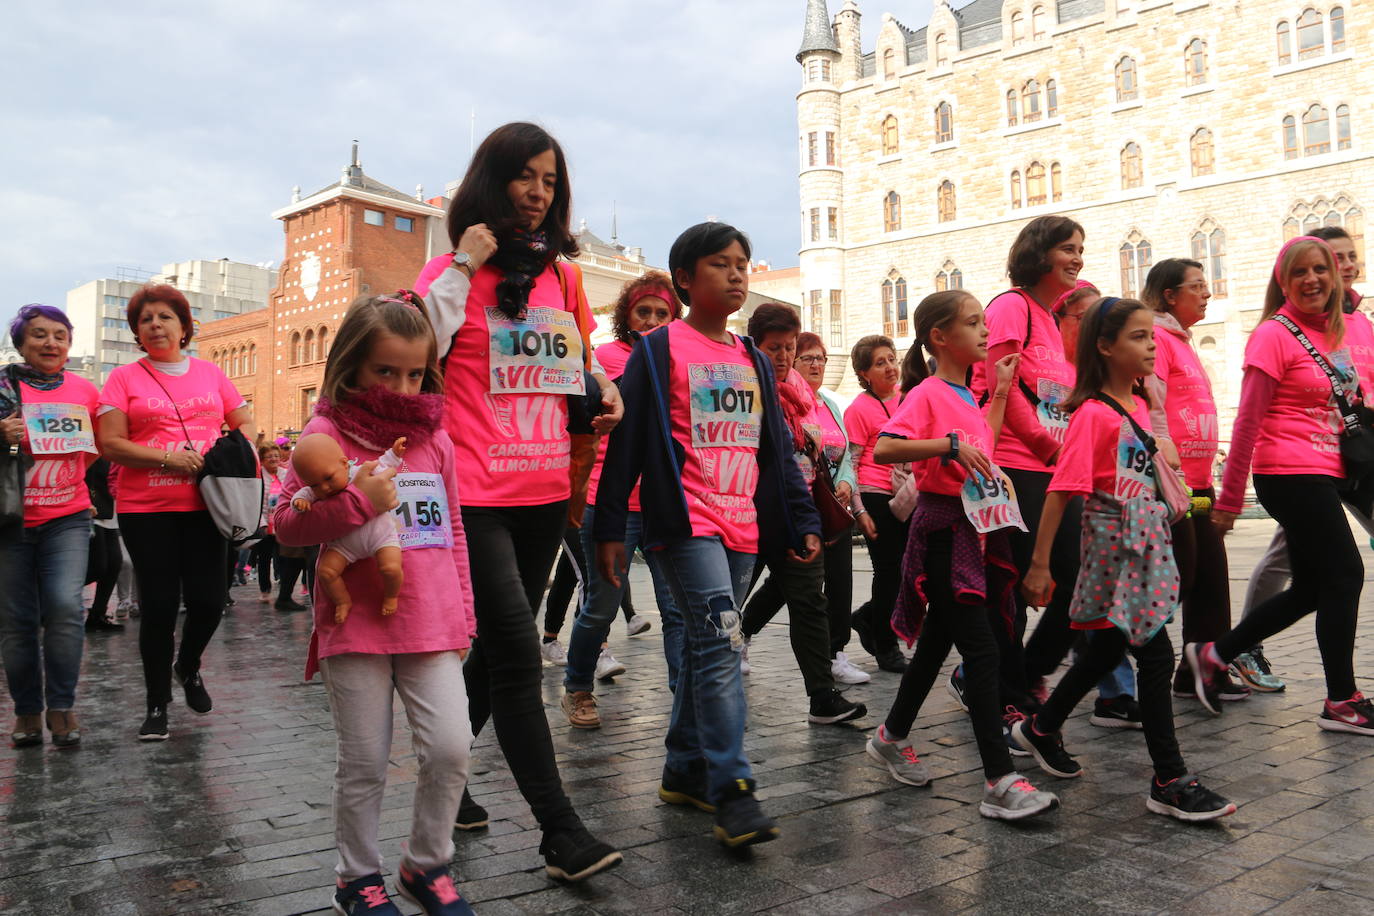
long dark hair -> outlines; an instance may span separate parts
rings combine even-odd
[[[552,149],[557,171],[554,197],[541,228],[547,235],[551,256],[577,257],[579,249],[570,228],[571,192],[565,156],[560,145],[546,130],[531,122],[513,122],[498,128],[488,135],[474,153],[465,175],[449,207],[447,229],[451,244],[456,248],[465,230],[475,224],[486,223],[500,243],[519,225],[518,215],[508,196],[507,185],[519,176],[530,159]]]
[[[1117,339],[1130,315],[1139,310],[1147,310],[1147,306],[1139,300],[1110,297],[1104,297],[1087,309],[1082,318],[1076,352],[1076,382],[1063,407],[1066,411],[1073,411],[1102,390],[1108,378],[1107,361],[1097,348],[1100,342],[1112,343]],[[1133,389],[1134,393],[1149,401],[1148,393],[1138,383]]]

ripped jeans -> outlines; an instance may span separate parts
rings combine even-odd
[[[692,537],[646,553],[653,579],[667,584],[673,596],[672,608],[661,607],[665,632],[675,629],[682,634],[681,664],[678,674],[666,744],[668,768],[685,774],[705,766],[710,799],[716,803],[736,780],[750,778],[752,770],[742,748],[747,710],[740,667],[742,608],[751,580],[756,555],[729,550],[718,537]],[[681,618],[680,622],[668,620],[670,614]]]

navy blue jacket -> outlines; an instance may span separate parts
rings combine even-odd
[[[625,406],[624,419],[611,434],[599,482],[592,535],[597,542],[624,541],[630,491],[639,480],[643,546],[649,550],[693,536],[680,470],[686,459],[684,448],[671,435],[669,334],[664,330],[639,337],[618,383]],[[788,547],[802,553],[806,534],[821,535],[820,518],[793,454],[793,442],[778,399],[773,366],[748,337],[741,337],[758,373],[764,416],[758,451],[759,475],[754,501],[758,515],[759,553],[766,557],[784,554]]]

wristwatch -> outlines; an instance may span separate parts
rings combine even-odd
[[[958,460],[959,446],[959,440],[957,432],[950,432],[947,437],[950,441],[950,450],[941,460],[943,465]]]
[[[455,268],[465,268],[464,271],[470,279],[475,273],[472,263],[471,256],[466,252],[455,250],[452,254],[452,266]]]

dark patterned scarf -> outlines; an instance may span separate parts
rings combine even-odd
[[[51,391],[60,386],[64,379],[64,369],[54,374],[47,374],[25,363],[16,363],[0,369],[0,417],[7,417],[14,412],[21,398],[15,387],[19,379],[38,391]]]
[[[523,317],[535,279],[546,269],[557,254],[550,249],[547,233],[541,230],[531,232],[518,228],[511,231],[509,237],[502,239],[496,252],[489,261],[503,273],[496,287],[497,306],[508,319],[517,320]]]
[[[315,413],[329,420],[342,432],[362,445],[380,451],[388,449],[397,438],[406,437],[408,447],[421,445],[442,429],[443,394],[404,395],[395,393],[382,385],[375,385],[371,388],[352,394],[337,404],[322,396],[316,404]]]

